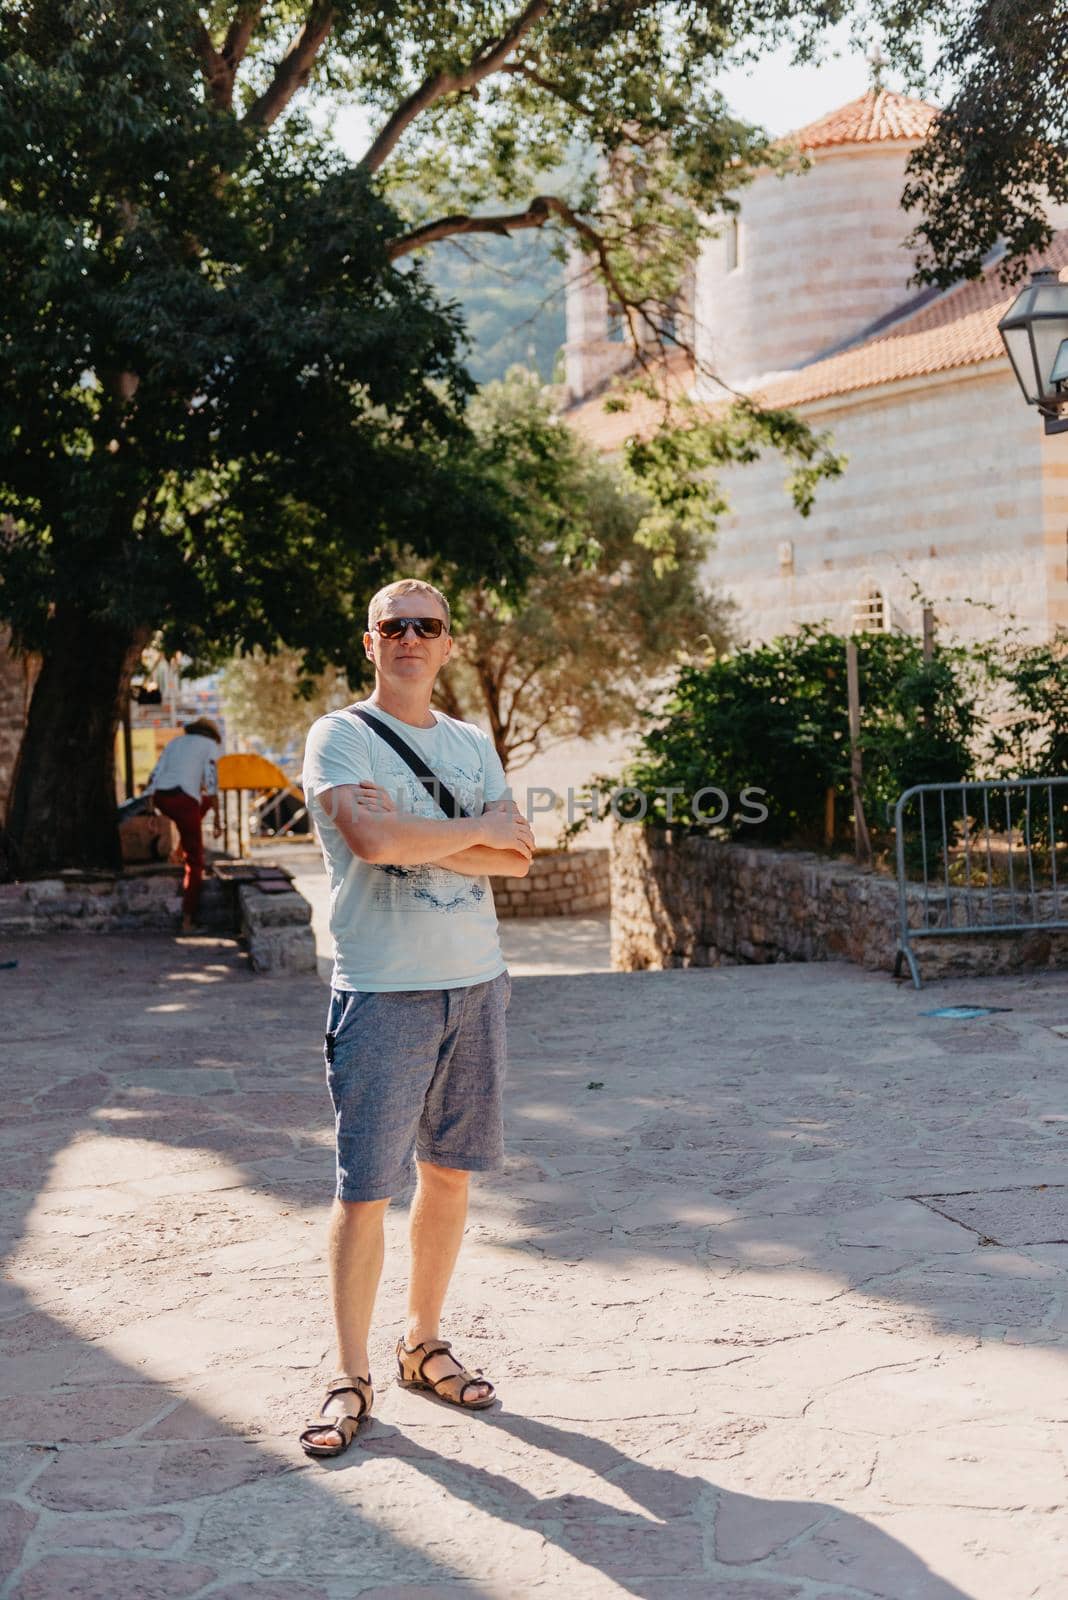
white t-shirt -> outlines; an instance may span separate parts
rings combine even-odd
[[[149,779],[146,792],[177,787],[199,801],[202,793],[215,794],[218,787],[216,767],[217,743],[208,736],[197,734],[183,734],[169,742],[165,747]]]
[[[334,711],[315,721],[306,742],[302,782],[309,811],[320,841],[330,881],[330,925],[335,945],[333,987],[345,990],[394,991],[464,987],[491,980],[505,970],[498,937],[496,915],[489,878],[468,876],[434,863],[404,866],[366,862],[353,853],[320,800],[327,789],[368,780],[387,790],[400,810],[440,820],[443,813],[404,761],[377,733],[346,711]],[[507,793],[506,777],[492,741],[480,728],[433,710],[434,728],[416,728],[370,705],[369,711],[401,735],[470,815],[480,815],[485,804]]]

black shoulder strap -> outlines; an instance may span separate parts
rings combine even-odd
[[[361,705],[346,708],[348,712],[369,727],[402,758],[423,785],[427,792],[450,819],[469,815],[457,801],[451,791],[432,771],[419,756],[394,729],[369,712]]]

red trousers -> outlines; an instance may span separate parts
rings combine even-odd
[[[152,797],[157,809],[176,824],[185,861],[183,888],[182,913],[184,917],[194,918],[198,910],[204,870],[204,852],[202,830],[202,819],[210,803],[206,797],[198,801],[179,788],[156,790]]]

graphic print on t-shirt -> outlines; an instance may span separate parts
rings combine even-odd
[[[370,862],[354,853],[337,825],[336,804],[328,792],[357,784],[372,784],[383,790],[400,811],[441,821],[444,814],[395,751],[358,718],[339,710],[317,719],[309,733],[301,778],[330,879],[330,929],[335,943],[334,988],[369,992],[456,988],[489,981],[505,970],[490,882],[486,875],[454,872],[438,862],[410,866]],[[413,747],[449,788],[470,816],[480,815],[486,802],[503,803],[508,796],[507,777],[490,737],[480,728],[435,711],[435,727],[425,729],[390,718],[380,707],[371,710]]]
[[[475,910],[485,898],[485,889],[479,881],[431,863],[407,867],[377,863],[373,899],[376,906],[392,910],[424,910],[451,913]],[[482,788],[480,777],[452,763],[442,763],[437,775],[451,791],[462,808],[471,815],[480,814],[482,807]],[[441,812],[419,781],[405,769],[390,786],[391,798],[411,814],[438,817]]]

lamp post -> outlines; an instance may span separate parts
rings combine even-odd
[[[1038,407],[1047,435],[1068,431],[1068,416],[1062,414],[1068,407],[1068,284],[1061,283],[1055,269],[1038,270],[998,323],[998,329],[1027,403]]]

